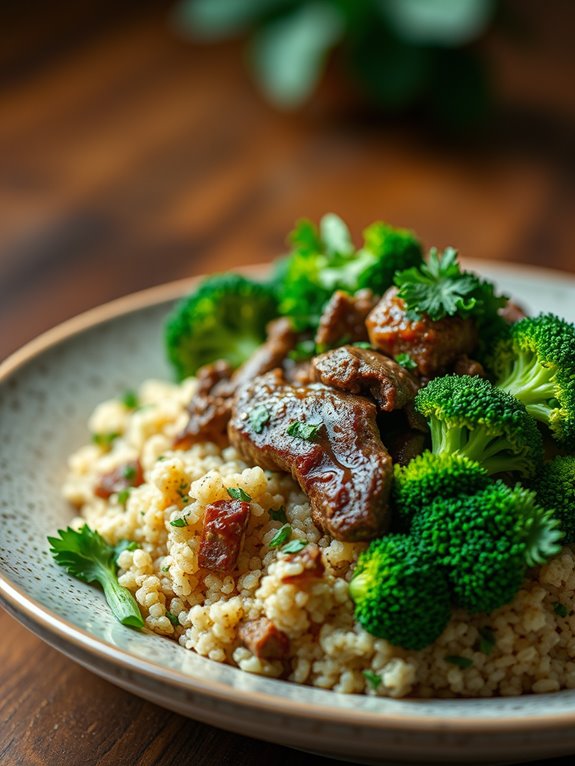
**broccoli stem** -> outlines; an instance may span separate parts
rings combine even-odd
[[[112,563],[109,568],[99,564],[96,574],[97,579],[103,590],[107,603],[115,616],[123,625],[136,628],[140,628],[144,627],[144,622],[137,604],[131,592],[119,584],[115,571],[115,567]]]
[[[512,369],[505,379],[499,382],[498,387],[509,392],[525,404],[528,410],[535,405],[540,406],[541,400],[554,398],[556,385],[554,370],[542,366],[534,354],[521,353]]]

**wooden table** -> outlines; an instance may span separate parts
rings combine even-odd
[[[13,8],[3,28],[4,45],[0,52],[0,351],[2,357],[43,330],[83,310],[128,292],[183,276],[272,259],[282,251],[284,237],[295,218],[335,210],[347,219],[356,234],[376,217],[415,228],[428,244],[458,246],[464,255],[542,265],[575,271],[575,88],[575,72],[571,38],[575,17],[571,0],[551,2],[544,16],[535,0],[523,3],[537,29],[537,44],[487,42],[503,104],[493,123],[473,139],[457,143],[421,132],[414,124],[370,118],[341,97],[336,81],[327,82],[318,99],[299,115],[280,115],[261,102],[241,70],[238,46],[194,47],[176,37],[167,26],[165,3],[81,3],[82,9],[56,2],[47,14],[37,2],[26,16]],[[227,764],[322,764],[328,761],[212,729],[162,710],[108,684],[52,650],[0,612],[0,761],[3,766],[30,764]]]

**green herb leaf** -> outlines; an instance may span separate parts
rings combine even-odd
[[[166,609],[166,616],[174,627],[176,627],[180,626],[180,624],[177,616],[170,611]]]
[[[120,437],[121,434],[117,432],[112,432],[108,433],[93,433],[91,438],[93,443],[105,449],[109,449],[115,440]]]
[[[428,261],[417,268],[415,267],[396,273],[395,284],[399,287],[398,296],[404,300],[409,313],[414,318],[426,313],[434,321],[453,315],[467,316],[475,307],[478,300],[470,294],[481,287],[481,281],[477,276],[461,271],[457,258],[457,250],[447,247],[441,256],[434,247],[430,251]]]
[[[180,528],[188,526],[188,523],[186,518],[184,517],[180,517],[169,522],[171,526],[175,527]]]
[[[268,513],[271,520],[278,521],[283,523],[287,523],[287,519],[285,507],[283,505],[276,509],[268,509]]]
[[[402,353],[395,356],[395,361],[401,366],[408,370],[412,370],[417,368],[417,363],[413,360],[409,354],[405,353]]]
[[[305,548],[308,544],[308,541],[303,540],[299,539],[294,539],[282,547],[282,552],[289,554],[294,554],[299,552]]]
[[[245,502],[251,502],[252,500],[251,496],[247,493],[241,488],[227,488],[227,491],[231,498]]]
[[[119,490],[117,494],[117,500],[120,505],[126,505],[127,502],[133,488],[124,488]]]
[[[262,432],[266,424],[269,423],[271,415],[268,409],[265,406],[261,405],[254,408],[249,415],[249,422],[252,430],[258,434]]]
[[[291,422],[286,431],[288,435],[308,441],[312,441],[316,436],[319,430],[322,426],[322,423],[307,423],[298,421]]]
[[[161,567],[161,571],[164,573],[168,573],[170,568],[168,567],[170,566],[166,565]]]
[[[559,616],[563,618],[567,617],[569,615],[569,611],[567,607],[563,603],[559,602],[554,602],[553,605],[554,612]]]
[[[316,345],[314,341],[310,339],[299,341],[299,343],[288,353],[288,358],[296,362],[300,362],[308,360],[313,357],[316,352]]]
[[[368,342],[362,341],[358,341],[360,342],[354,342],[352,345],[355,347],[362,349],[372,349],[372,344]]]
[[[58,537],[48,537],[51,552],[56,562],[71,575],[87,583],[97,582],[102,588],[107,602],[117,619],[124,625],[140,629],[145,625],[139,608],[131,592],[120,585],[117,578],[116,555],[115,547],[108,544],[100,534],[85,524],[77,532],[69,527],[65,530],[58,530]]]
[[[382,682],[382,677],[378,674],[369,670],[364,670],[363,675],[371,688],[374,690],[378,689]]]
[[[494,648],[496,643],[494,633],[492,629],[488,627],[483,627],[478,630],[480,638],[479,643],[479,651],[484,654],[490,655]]]
[[[131,390],[125,391],[120,400],[125,407],[129,409],[135,409],[139,407],[139,400],[137,394]]]
[[[114,547],[114,560],[117,564],[118,559],[121,554],[122,553],[127,550],[132,551],[139,549],[140,545],[134,541],[122,539]]]
[[[292,532],[292,527],[288,524],[284,524],[275,534],[271,540],[268,545],[269,548],[277,548],[283,545],[290,539]]]
[[[320,225],[320,236],[328,256],[333,255],[350,255],[354,253],[355,249],[351,237],[349,229],[343,220],[336,213],[328,213],[321,218]]]
[[[122,475],[126,480],[131,481],[135,479],[137,471],[135,466],[130,464],[126,464],[122,470]]]
[[[473,665],[473,661],[466,657],[454,655],[449,655],[444,658],[446,662],[450,663],[463,669],[469,668]]]

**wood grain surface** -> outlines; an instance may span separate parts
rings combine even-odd
[[[297,115],[279,114],[262,102],[243,72],[239,45],[200,47],[180,39],[168,23],[169,2],[42,3],[25,0],[1,13],[0,87],[0,358],[51,326],[79,312],[120,295],[183,276],[270,260],[282,251],[284,236],[295,219],[334,210],[348,220],[355,234],[376,217],[416,229],[428,244],[458,246],[464,255],[541,265],[575,272],[575,60],[572,43],[575,13],[570,0],[520,3],[528,33],[510,40],[494,36],[486,42],[500,104],[492,122],[464,141],[427,132],[413,121],[385,120],[367,113],[331,73],[316,99]],[[2,612],[0,616],[0,763],[4,766],[35,764],[162,764],[324,764],[330,761],[212,729],[160,709],[110,685],[50,649]]]

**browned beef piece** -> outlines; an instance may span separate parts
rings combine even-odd
[[[230,440],[246,459],[265,468],[289,471],[310,499],[314,523],[337,539],[350,541],[372,539],[385,530],[389,520],[388,499],[392,476],[391,458],[381,441],[376,421],[376,406],[366,398],[340,392],[319,384],[302,387],[291,386],[285,382],[280,371],[276,370],[239,388],[236,394],[229,429]],[[266,409],[269,414],[268,422],[257,432],[250,422],[250,414],[257,407]],[[319,425],[317,432],[306,439],[293,434],[294,424]]]
[[[389,289],[368,317],[366,323],[372,345],[391,357],[404,353],[408,354],[417,366],[417,371],[423,378],[431,378],[446,371],[458,356],[472,352],[477,343],[477,330],[472,320],[458,317],[446,317],[435,322],[425,316],[415,320],[408,317],[404,301],[397,296],[397,287]]]
[[[249,503],[238,500],[221,500],[208,505],[205,511],[203,528],[198,555],[198,562],[201,567],[220,572],[232,572],[236,567],[250,513]]]
[[[312,362],[316,380],[339,390],[355,394],[370,394],[383,412],[387,412],[402,408],[415,397],[419,386],[414,376],[392,359],[370,349],[359,348],[352,346],[343,346],[316,357]]]
[[[231,379],[232,370],[227,362],[221,360],[203,367],[197,373],[198,387],[188,406],[188,421],[184,429],[175,439],[174,447],[181,449],[188,449],[195,443],[208,441],[223,445],[227,439],[227,427],[231,410],[231,399],[234,389]]]
[[[424,451],[426,444],[426,435],[420,431],[407,429],[402,431],[396,431],[384,434],[385,444],[391,455],[394,463],[397,463],[403,466],[407,465],[410,461]]]
[[[290,644],[288,636],[277,628],[268,618],[264,617],[259,619],[247,621],[240,626],[238,633],[240,639],[245,646],[256,656],[261,659],[283,659],[289,654]]]
[[[107,500],[111,495],[133,487],[140,486],[144,480],[143,471],[140,463],[137,459],[125,463],[100,477],[94,489],[94,494],[99,497]]]
[[[498,312],[508,324],[512,324],[526,317],[527,313],[522,306],[513,301],[510,301]]]
[[[227,440],[227,426],[231,412],[231,400],[237,386],[277,367],[281,367],[282,363],[289,352],[296,345],[297,337],[288,319],[281,318],[271,322],[267,328],[268,338],[243,365],[234,372],[226,361],[221,360],[205,366],[198,371],[198,388],[188,406],[189,417],[186,426],[176,439],[174,447],[188,450],[195,443],[208,441],[223,445]]]
[[[287,360],[283,367],[284,376],[287,381],[295,385],[307,385],[315,381],[315,376],[311,360],[289,364],[289,360]]]
[[[321,348],[332,348],[345,343],[359,342],[368,340],[367,330],[365,324],[366,318],[377,302],[378,298],[374,296],[370,289],[362,289],[352,296],[341,290],[335,291],[323,310],[315,340],[316,344]]]
[[[453,372],[458,375],[463,375],[487,377],[485,370],[482,364],[476,360],[470,358],[466,355],[456,358],[453,370]]]
[[[308,544],[303,550],[297,553],[286,556],[286,559],[294,561],[300,561],[303,567],[302,571],[298,574],[282,576],[282,582],[303,585],[314,580],[322,577],[325,571],[325,567],[322,559],[321,552],[318,546],[314,544]]]

